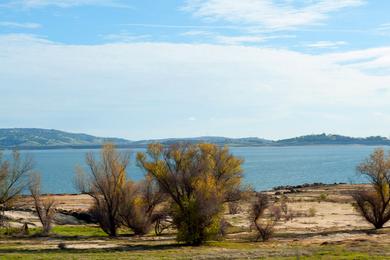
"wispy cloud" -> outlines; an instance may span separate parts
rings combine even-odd
[[[41,28],[41,25],[37,23],[22,23],[16,22],[2,21],[4,22],[0,22],[0,27],[20,28],[25,29],[36,29]]]
[[[195,16],[209,20],[214,21],[222,20],[234,23],[238,23],[251,24],[270,29],[291,29],[300,26],[315,24],[323,21],[327,19],[329,14],[345,8],[359,6],[366,2],[363,0],[343,0],[297,1],[286,0],[280,1],[266,0],[188,0],[183,8],[184,11],[192,12]]]
[[[337,53],[332,54],[328,55],[334,62],[350,68],[357,69],[372,74],[376,74],[389,75],[390,71],[390,47],[383,47],[381,48],[374,48],[363,50],[352,51]]]
[[[27,9],[47,7],[48,6],[53,6],[62,8],[66,8],[78,6],[92,5],[93,6],[101,6],[121,8],[131,8],[126,1],[120,0],[11,0],[0,5],[0,7],[18,7]]]
[[[386,23],[382,24],[376,29],[377,33],[379,33],[381,35],[390,36],[390,23]]]
[[[183,36],[207,36],[205,37],[213,36],[216,34],[214,33],[209,31],[197,30],[189,30],[191,31],[187,31],[183,33],[180,34]]]
[[[125,43],[136,42],[145,41],[151,37],[150,35],[135,35],[125,32],[120,32],[122,33],[112,34],[102,35],[102,38],[108,41],[113,42],[119,42]]]
[[[265,38],[260,36],[225,36],[222,35],[214,37],[216,38],[214,39],[219,43],[231,45],[238,45],[248,43],[257,43],[264,42],[265,40]]]
[[[259,43],[267,41],[274,39],[283,38],[295,38],[295,36],[293,35],[271,35],[267,36],[265,35],[261,36],[251,35],[233,36],[219,35],[215,35],[214,40],[218,43],[220,43],[230,45],[235,45],[252,44]]]
[[[304,44],[305,47],[319,49],[335,49],[341,46],[347,45],[348,43],[344,41],[317,41],[319,42],[307,43],[309,44]]]
[[[129,23],[127,24],[123,24],[121,25],[132,27],[156,28],[173,29],[236,29],[240,30],[248,28],[249,27],[243,26],[239,26],[221,25],[223,26],[215,25],[195,25],[175,24],[159,24],[139,23]]]
[[[197,39],[202,38],[209,42],[226,45],[249,45],[256,44],[268,41],[273,39],[288,38],[295,38],[295,35],[279,34],[251,34],[229,35],[218,33],[211,31],[195,30],[191,30],[181,34],[182,36],[193,37],[197,37]]]

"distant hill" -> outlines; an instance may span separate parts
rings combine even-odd
[[[321,134],[317,135],[309,135],[276,141],[277,145],[289,146],[296,145],[345,145],[349,144],[368,145],[390,145],[390,139],[383,137],[379,136],[375,136],[363,138],[357,138],[339,135],[327,134]]]
[[[55,130],[32,128],[15,128],[11,129],[0,129],[0,147],[5,148],[16,148],[14,147],[23,148],[48,147],[87,146],[100,145],[106,142],[109,142],[117,144],[130,144],[131,142],[127,140],[118,138],[104,138],[80,133],[71,133]]]
[[[364,138],[357,138],[339,135],[327,134],[309,135],[275,141],[263,139],[255,137],[239,138],[231,138],[214,136],[210,136],[187,138],[179,138],[157,139],[134,141],[118,138],[108,138],[100,137],[79,133],[69,133],[64,131],[43,129],[31,128],[16,128],[12,129],[0,129],[0,148],[5,149],[17,148],[20,149],[35,149],[78,148],[96,148],[107,142],[113,143],[121,147],[145,147],[149,144],[158,142],[164,145],[168,145],[176,143],[199,143],[206,142],[220,145],[239,146],[243,147],[248,146],[294,146],[317,145],[390,145],[390,139],[384,137],[376,136]]]
[[[257,137],[237,138],[218,137],[210,136],[206,136],[204,137],[182,138],[175,138],[151,140],[146,140],[136,141],[131,144],[136,145],[140,146],[158,142],[159,143],[166,145],[177,143],[205,143],[203,142],[211,143],[219,145],[242,146],[260,146],[273,145],[274,141],[258,138]]]

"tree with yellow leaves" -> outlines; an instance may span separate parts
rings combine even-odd
[[[169,196],[172,202],[170,210],[173,221],[178,230],[177,240],[193,245],[198,245],[214,235],[218,234],[220,230],[221,216],[223,208],[223,203],[229,201],[231,193],[236,192],[240,187],[243,172],[241,166],[244,161],[232,155],[227,147],[221,147],[211,144],[176,144],[165,148],[159,144],[150,144],[146,153],[138,153],[137,158],[138,164],[151,176],[156,180],[162,192]]]
[[[390,192],[389,188],[390,184],[390,152],[387,156],[383,149],[376,149],[367,160],[358,166],[358,171],[363,175],[367,177],[372,185],[373,189],[371,190],[362,190],[356,191],[353,195],[356,207],[363,217],[377,229],[382,228],[386,222],[390,220]]]

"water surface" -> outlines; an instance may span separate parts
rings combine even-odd
[[[234,147],[230,149],[235,155],[244,158],[245,162],[243,166],[245,173],[245,182],[252,185],[258,190],[264,190],[281,185],[293,185],[316,182],[329,183],[343,182],[348,183],[362,183],[367,181],[356,173],[356,166],[373,151],[377,147],[369,146],[342,145],[340,146],[309,146],[287,147]],[[97,156],[100,150],[87,150],[65,149],[63,150],[38,150],[22,151],[22,154],[30,154],[34,159],[37,171],[41,172],[42,186],[42,191],[49,193],[76,193],[73,180],[74,178],[75,167],[78,165],[85,167],[85,154],[89,151],[93,151]],[[132,156],[131,162],[128,172],[129,177],[135,180],[142,178],[144,174],[142,170],[137,167],[135,161],[135,153],[141,151],[145,151],[145,149],[130,149]]]

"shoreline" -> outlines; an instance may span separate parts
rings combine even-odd
[[[344,182],[329,183],[315,182],[313,183],[305,183],[294,185],[282,185],[273,187],[269,189],[263,190],[253,190],[256,192],[265,192],[263,193],[270,192],[284,190],[295,190],[305,188],[313,188],[330,187],[340,185],[349,185],[353,186],[358,185],[366,185],[370,183],[356,183],[352,184]],[[80,193],[42,193],[41,196],[71,196],[86,195],[88,194]],[[26,194],[22,194],[19,196],[23,198],[27,197],[29,197],[32,195]]]
[[[227,146],[233,148],[279,148],[302,147],[337,147],[344,146],[373,147],[386,147],[390,148],[390,144],[370,144],[348,143],[341,143],[335,144],[331,143],[319,144],[271,144],[249,145],[245,145],[225,144],[215,143],[216,145],[221,146]],[[97,145],[79,145],[49,146],[32,146],[0,147],[0,151],[11,151],[15,150],[22,151],[41,151],[64,150],[91,150],[100,149],[103,144]],[[119,149],[146,149],[149,144],[139,144],[141,145],[133,144],[124,145],[122,144],[114,144]],[[171,144],[162,144],[165,146],[169,146]]]

